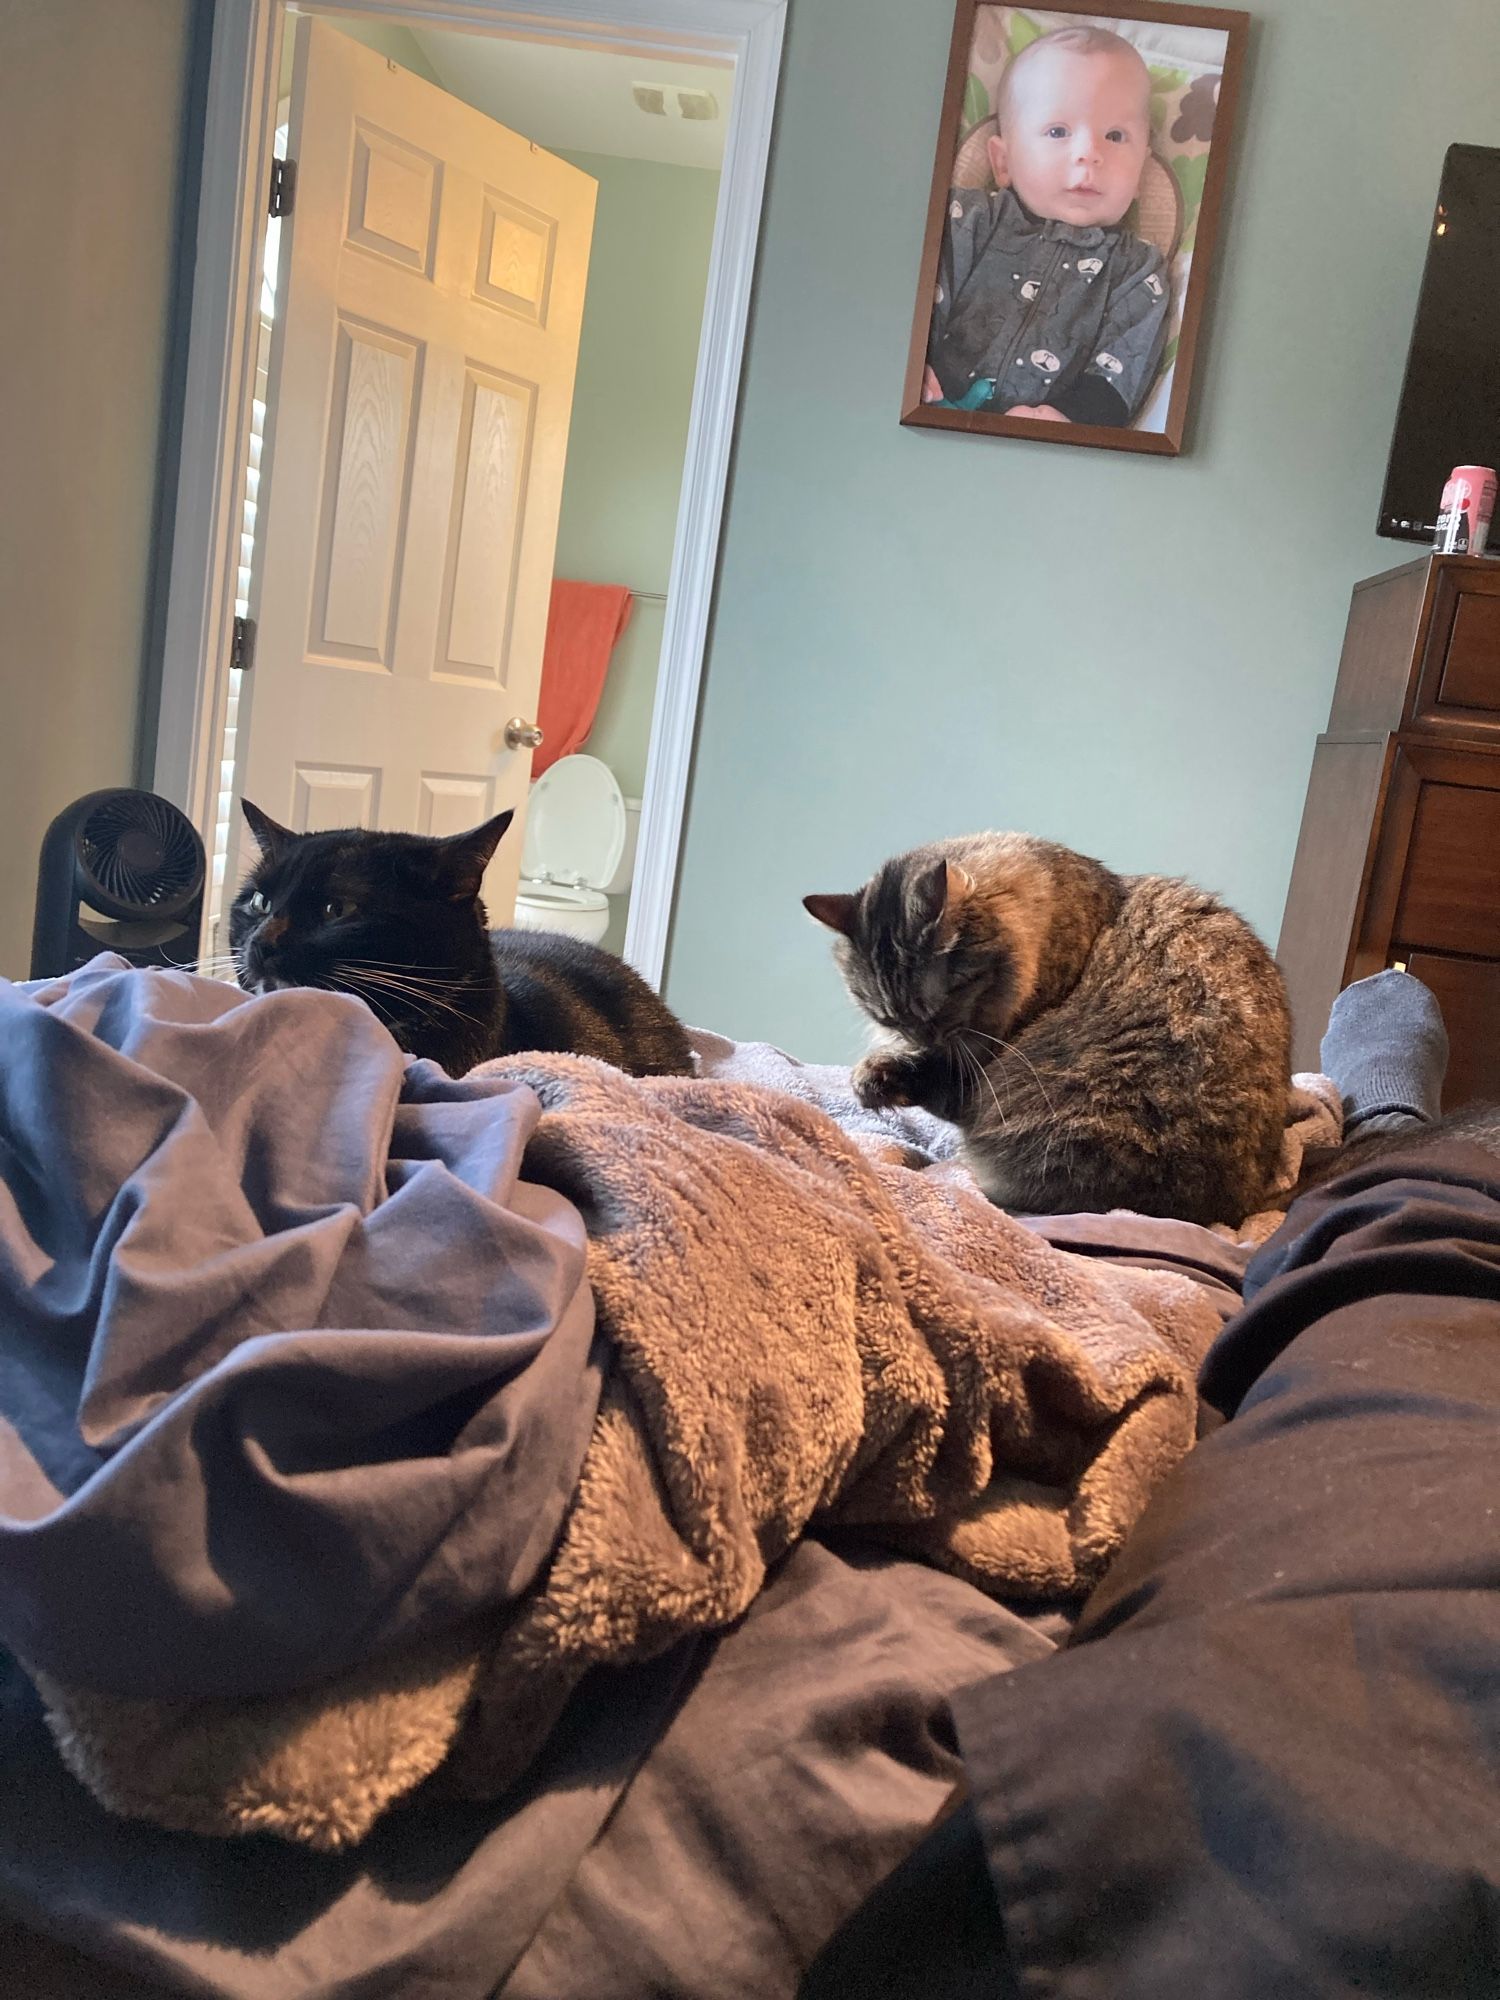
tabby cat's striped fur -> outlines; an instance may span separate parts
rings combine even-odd
[[[1246,923],[1214,896],[1177,879],[1121,875],[1063,846],[1016,833],[983,833],[934,843],[889,860],[857,894],[807,897],[808,911],[839,934],[834,951],[854,999],[882,1031],[880,1045],[854,1071],[856,1092],[868,1106],[919,1104],[962,1128],[967,1162],[993,1201],[1023,1214],[1125,1208],[1206,1223],[1238,1221],[1259,1207],[1274,1177],[1287,1110],[1291,1024],[1282,979],[1268,951]]]

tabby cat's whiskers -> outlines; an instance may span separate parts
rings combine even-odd
[[[1003,1054],[1017,1057],[1031,1073],[1052,1115],[1056,1117],[1056,1108],[1036,1067],[1016,1045],[1001,1038],[971,1026],[963,1031],[966,1036],[972,1036],[993,1046]]]
[[[1006,1122],[1006,1115],[993,1082],[986,1068],[961,1036],[953,1045],[961,1056],[977,1083],[981,1083],[988,1089],[1002,1128]]]

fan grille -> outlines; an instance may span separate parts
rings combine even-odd
[[[177,808],[152,794],[123,792],[103,801],[89,814],[78,835],[78,851],[84,869],[112,900],[146,912],[176,901],[197,887],[203,872],[202,852],[193,826]]]

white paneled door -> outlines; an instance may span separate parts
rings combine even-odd
[[[591,178],[313,18],[298,25],[288,154],[296,163],[295,201],[285,234],[270,370],[268,430],[255,566],[256,649],[238,761],[237,790],[298,831],[352,825],[448,834],[525,803],[531,751],[506,745],[506,723],[535,718],[596,190]],[[519,816],[486,875],[485,896],[493,922],[513,912],[522,832]]]

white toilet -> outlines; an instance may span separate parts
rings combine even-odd
[[[597,943],[604,937],[610,922],[609,897],[627,891],[633,872],[640,800],[626,800],[610,768],[597,758],[576,752],[554,764],[531,786],[514,923],[517,928],[558,930]]]

